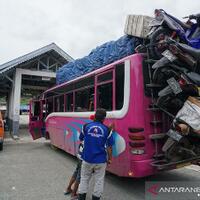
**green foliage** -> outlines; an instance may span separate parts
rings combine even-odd
[[[25,105],[29,104],[30,98],[24,97],[22,97],[21,100],[21,105]]]

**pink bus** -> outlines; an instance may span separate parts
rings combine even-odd
[[[134,54],[75,79],[49,89],[43,93],[42,99],[30,101],[30,116],[29,129],[33,139],[37,139],[41,137],[45,137],[49,139],[53,145],[75,156],[79,143],[79,132],[83,124],[92,121],[88,118],[99,107],[107,109],[107,116],[105,124],[109,125],[112,121],[115,125],[115,130],[113,133],[115,141],[113,148],[113,163],[109,166],[108,171],[119,176],[128,177],[142,177],[154,174],[159,171],[177,168],[190,164],[185,162],[167,163],[162,159],[163,155],[161,150],[164,140],[164,132],[168,128],[167,117],[163,117],[163,115],[159,109],[152,106],[152,99],[148,92],[148,85],[149,77],[148,68],[143,61],[142,55],[138,54]]]

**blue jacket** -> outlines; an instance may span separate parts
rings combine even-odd
[[[80,134],[79,140],[84,141],[84,147],[82,155],[82,159],[87,162],[90,163],[103,163],[107,162],[107,155],[106,148],[111,146],[115,143],[114,142],[112,134],[107,126],[100,122],[95,122],[95,121],[84,125]]]

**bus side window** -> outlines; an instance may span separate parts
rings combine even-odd
[[[64,112],[64,95],[60,95],[55,97],[54,98],[54,112]]]
[[[75,111],[80,112],[88,111],[92,111],[94,110],[93,93],[94,95],[94,87],[90,87],[92,88],[88,88],[80,90],[76,92],[75,93]]]
[[[94,93],[92,93],[91,95],[90,93],[89,100],[88,111],[94,111]]]
[[[112,94],[112,85],[114,84],[110,83],[106,83],[108,84],[103,84],[98,86],[97,89],[97,108],[103,108],[107,110],[107,111],[111,111],[113,109]]]
[[[53,112],[53,100],[54,99],[50,98],[46,100],[46,116]]]
[[[59,112],[60,104],[59,97],[57,96],[55,97],[54,98],[54,106],[53,109],[54,107],[54,112]]]
[[[124,102],[124,63],[118,65],[116,65],[115,72],[115,92],[116,90],[115,96],[116,106],[116,110],[118,110],[122,109]]]
[[[97,84],[96,103],[96,107],[99,108],[103,108],[107,110],[107,111],[111,111],[115,108],[112,107],[114,106],[113,101],[114,100],[113,97],[114,90],[113,89],[113,79],[114,69],[110,69],[109,71],[103,72],[102,73],[97,75]]]
[[[59,112],[64,112],[64,95],[61,95],[59,98],[59,103],[60,101],[59,108]]]
[[[73,111],[73,93],[68,93],[70,94],[66,94],[66,111]]]

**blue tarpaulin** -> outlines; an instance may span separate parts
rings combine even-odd
[[[129,36],[125,35],[117,40],[108,42],[92,50],[90,54],[80,59],[75,60],[65,65],[58,70],[56,76],[56,80],[57,84],[61,84],[62,83],[73,79],[87,73],[104,66],[122,58],[132,54],[134,53],[134,48],[141,43],[141,39],[131,36]]]

